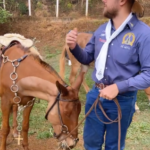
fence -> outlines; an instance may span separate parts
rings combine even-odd
[[[6,9],[11,12],[18,15],[23,15],[36,16],[41,17],[39,16],[47,17],[51,17],[62,18],[60,17],[77,18],[83,16],[95,17],[98,18],[102,16],[103,6],[103,5],[102,1],[96,0],[0,0],[3,4],[3,8]],[[144,7],[145,9],[145,16],[149,16],[150,14],[150,10],[149,12],[150,6],[150,1],[148,0],[139,0]],[[19,12],[18,10],[19,8]]]

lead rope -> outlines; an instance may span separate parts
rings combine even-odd
[[[109,124],[113,123],[118,122],[118,150],[120,150],[120,147],[121,143],[120,145],[121,137],[121,122],[122,114],[120,106],[118,101],[117,98],[114,98],[113,100],[115,103],[118,109],[118,116],[115,120],[111,120],[107,115],[105,112],[99,99],[100,97],[99,95],[89,110],[86,114],[85,116],[80,122],[67,136],[60,140],[60,142],[64,140],[65,139],[70,136],[70,134],[74,132],[83,122],[86,118],[91,112],[93,109],[94,107],[95,109],[95,111],[96,115],[101,122],[105,124]],[[105,122],[101,120],[97,113],[96,108],[98,104],[101,110],[104,115],[110,122]]]

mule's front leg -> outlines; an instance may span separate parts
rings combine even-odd
[[[12,133],[14,138],[17,138],[18,137],[17,126],[17,122],[16,117],[17,119],[17,114],[18,106],[17,105],[13,105],[13,129]]]
[[[29,122],[30,113],[32,109],[33,106],[29,106],[31,107],[28,107],[24,110],[23,117],[24,118],[23,123],[22,133],[23,139],[22,145],[23,145],[24,150],[29,150],[28,145],[28,136]]]
[[[6,98],[2,98],[1,101],[2,116],[2,138],[1,143],[0,150],[6,150],[6,143],[7,137],[10,131],[9,120],[9,118],[11,110],[11,105],[9,104],[7,99]]]

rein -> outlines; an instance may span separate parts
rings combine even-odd
[[[71,133],[77,129],[83,122],[86,118],[91,112],[94,108],[97,117],[102,123],[107,124],[111,124],[117,122],[118,122],[118,150],[120,150],[121,133],[121,122],[122,114],[120,106],[118,101],[117,98],[114,98],[113,100],[115,103],[118,109],[118,117],[114,120],[110,119],[105,112],[102,105],[100,99],[99,101],[100,96],[99,95],[89,110],[86,114],[85,116],[79,123],[69,134],[70,135],[68,135],[59,141],[62,141],[71,135]],[[97,105],[98,105],[101,110],[103,114],[110,122],[105,122],[101,120],[97,113],[96,109]]]

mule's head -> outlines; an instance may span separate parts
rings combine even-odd
[[[62,148],[64,150],[68,150],[76,146],[76,144],[78,141],[78,132],[77,128],[79,115],[81,110],[81,104],[79,100],[78,93],[85,74],[88,68],[89,67],[82,66],[82,68],[76,80],[72,86],[66,87],[61,84],[58,82],[56,82],[56,87],[57,87],[60,94],[57,97],[54,103],[50,105],[49,110],[46,115],[47,119],[50,121],[53,126],[54,131],[54,135],[58,140],[60,143],[60,148]]]
[[[78,141],[78,130],[74,128],[76,128],[78,124],[78,119],[81,109],[81,104],[79,100],[78,93],[79,92],[71,87],[67,87],[67,88],[59,83],[60,82],[56,82],[56,85],[60,93],[57,97],[55,103],[56,101],[54,108],[55,106],[55,113],[49,113],[48,118],[48,120],[52,123],[54,131],[54,137],[57,138],[60,143],[60,148],[67,150],[72,148],[75,147],[75,146]],[[56,115],[57,113],[57,117]]]

